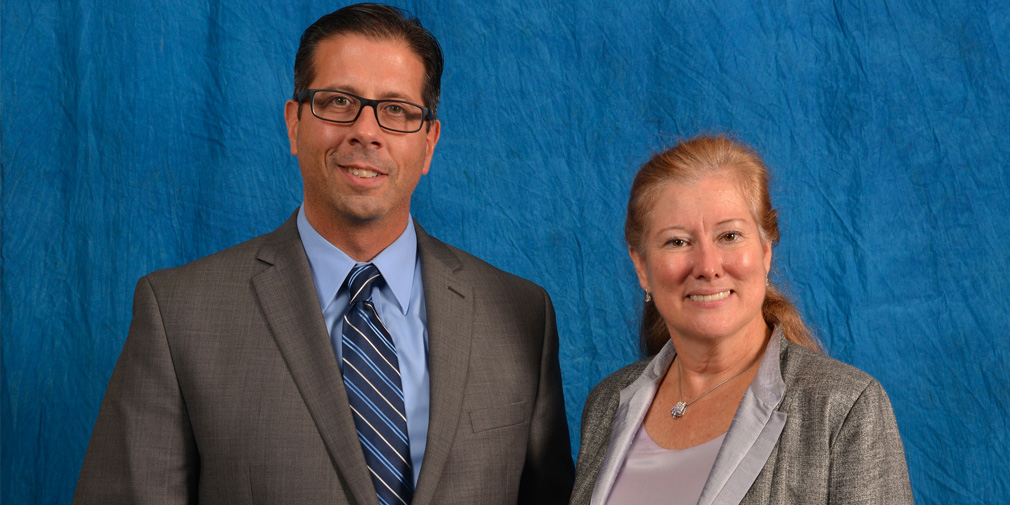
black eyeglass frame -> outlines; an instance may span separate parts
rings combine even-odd
[[[367,106],[371,106],[377,123],[382,128],[393,132],[404,133],[414,133],[420,130],[426,122],[434,119],[431,109],[408,101],[390,99],[376,100],[364,98],[342,90],[326,89],[307,89],[298,94],[297,100],[301,105],[307,98],[310,103],[310,109],[313,115],[322,120],[339,124],[351,124],[358,120],[363,109]],[[314,108],[314,95],[318,92],[330,92],[342,94],[358,100],[359,106],[357,113],[352,120],[342,121],[325,118],[319,115]],[[378,106],[383,103],[393,103],[410,105],[421,109],[423,113],[422,120],[417,129],[413,130],[401,130],[387,127],[380,122],[378,115]]]

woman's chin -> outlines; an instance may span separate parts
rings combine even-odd
[[[734,337],[748,333],[748,328],[753,327],[754,334],[759,334],[763,337],[765,325],[762,318],[757,325],[752,322],[742,322],[738,320],[730,320],[710,318],[706,319],[675,327],[668,325],[671,336],[678,336],[683,339],[700,342],[707,342],[714,345],[724,341],[730,340]]]

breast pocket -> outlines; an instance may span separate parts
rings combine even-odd
[[[522,424],[527,422],[527,400],[516,402],[494,407],[471,411],[469,415],[473,433],[477,433]]]

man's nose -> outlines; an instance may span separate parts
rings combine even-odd
[[[378,123],[375,109],[373,105],[363,105],[356,120],[348,126],[350,127],[349,138],[353,144],[355,142],[365,145],[380,145],[381,139],[382,128]]]

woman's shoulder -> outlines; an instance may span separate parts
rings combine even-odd
[[[861,391],[871,384],[876,384],[876,380],[865,372],[851,365],[791,342],[786,341],[780,364],[783,378],[788,383],[791,379],[814,388],[826,388],[834,390],[842,389],[846,390]]]
[[[789,404],[799,407],[807,408],[816,406],[821,412],[829,413],[833,412],[842,417],[859,402],[866,405],[873,405],[891,410],[889,400],[881,384],[869,374],[851,365],[793,343],[787,343],[781,357],[781,371],[786,388],[783,407],[789,411]]]
[[[596,384],[589,394],[590,398],[605,396],[615,395],[628,386],[641,376],[647,366],[651,362],[651,358],[646,358],[623,367],[615,371]]]
[[[651,359],[645,359],[623,367],[604,378],[592,389],[586,399],[582,414],[582,435],[584,448],[590,446],[598,445],[603,446],[608,439],[612,421],[619,405],[621,391],[627,387],[640,377]]]

